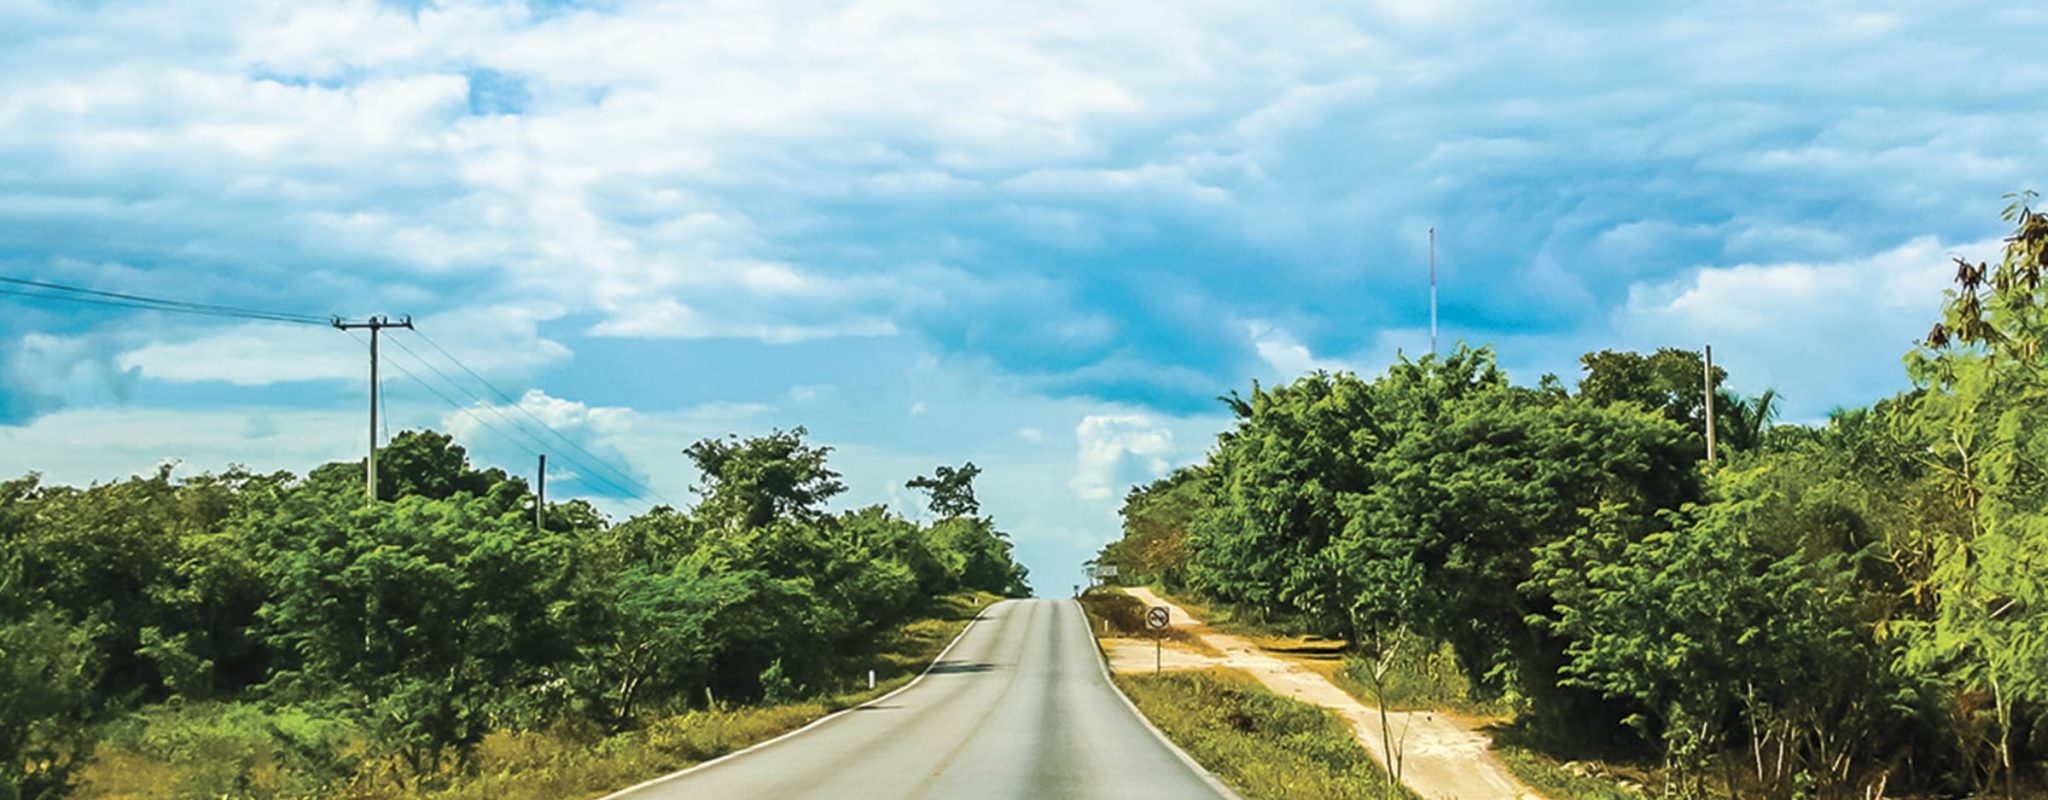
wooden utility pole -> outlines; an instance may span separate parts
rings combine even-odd
[[[545,489],[547,458],[546,454],[538,454],[538,469],[536,489],[535,524],[536,532],[544,530],[545,494]]]
[[[1716,462],[1716,438],[1714,400],[1713,366],[1711,346],[1706,344],[1703,348],[1705,399],[1705,421],[1707,461],[1711,464]]]
[[[366,463],[366,498],[371,504],[377,500],[377,475],[375,455],[378,444],[379,380],[379,334],[383,328],[396,328],[413,329],[413,323],[409,315],[396,323],[384,316],[373,316],[360,323],[345,322],[339,318],[332,319],[331,325],[339,330],[366,329],[370,330],[369,411],[369,445]]]

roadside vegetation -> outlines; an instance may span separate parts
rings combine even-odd
[[[1090,588],[1079,599],[1092,631],[1097,637],[1107,636],[1149,639],[1160,637],[1181,647],[1205,654],[1214,654],[1213,649],[1183,628],[1170,628],[1164,631],[1154,631],[1149,627],[1145,618],[1147,608],[1137,598],[1113,589]]]
[[[1603,774],[1638,775],[1648,793],[1670,797],[2038,796],[2048,789],[2048,475],[2048,290],[2048,221],[2021,198],[2005,214],[2015,229],[1998,263],[1955,263],[1955,282],[1926,341],[1904,356],[1910,389],[1865,408],[1840,408],[1818,426],[1774,424],[1774,395],[1736,396],[1694,351],[1586,353],[1575,386],[1550,375],[1529,386],[1512,384],[1485,348],[1399,360],[1376,379],[1322,372],[1225,398],[1237,419],[1199,463],[1132,491],[1124,504],[1124,537],[1103,549],[1098,562],[1216,608],[1222,619],[1348,642],[1344,683],[1369,702],[1497,711],[1513,719],[1505,759],[1538,786],[1614,786]],[[1716,459],[1708,460],[1705,430],[1710,397],[1718,436]]]
[[[1300,800],[1415,797],[1406,788],[1392,783],[1367,754],[1340,717],[1325,709],[1273,694],[1240,670],[1217,670],[1115,676],[1116,683],[1171,741],[1249,800]]]
[[[800,429],[748,439],[706,439],[685,450],[704,474],[692,509],[661,507],[616,523],[581,501],[549,504],[539,516],[523,479],[470,465],[463,449],[436,432],[404,432],[378,454],[380,502],[365,502],[362,462],[325,464],[304,476],[231,471],[177,480],[170,472],[82,488],[47,485],[34,475],[0,484],[0,800],[60,797],[566,797],[597,795],[760,740],[908,681],[990,598],[1029,593],[1008,541],[974,502],[972,463],[909,482],[928,495],[937,522],[919,525],[879,506],[832,514],[824,505],[846,488]]]

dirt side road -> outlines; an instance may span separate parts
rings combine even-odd
[[[1211,656],[1169,646],[1163,651],[1164,669],[1191,669],[1220,665],[1245,670],[1277,693],[1333,709],[1349,721],[1356,735],[1375,759],[1385,762],[1385,738],[1393,738],[1402,781],[1423,797],[1463,800],[1542,800],[1542,796],[1520,783],[1491,752],[1489,738],[1471,721],[1443,713],[1419,712],[1391,712],[1386,716],[1390,736],[1383,736],[1379,710],[1364,704],[1308,668],[1267,653],[1246,639],[1204,628],[1183,609],[1145,588],[1127,587],[1123,590],[1149,605],[1168,607],[1172,626],[1185,628],[1223,655]],[[1140,672],[1153,670],[1155,655],[1152,642],[1135,639],[1106,640],[1114,670]]]

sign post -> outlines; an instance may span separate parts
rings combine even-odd
[[[1147,616],[1147,626],[1153,632],[1155,639],[1155,674],[1159,674],[1162,668],[1163,652],[1163,639],[1170,620],[1168,607],[1162,606],[1155,606],[1148,609]]]

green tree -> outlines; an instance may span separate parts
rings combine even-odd
[[[1563,645],[1529,618],[1548,613],[1551,604],[1541,586],[1528,584],[1537,551],[1580,527],[1581,510],[1614,506],[1644,517],[1697,497],[1687,438],[1677,426],[1659,414],[1625,404],[1597,405],[1569,398],[1552,389],[1499,388],[1450,402],[1435,423],[1408,432],[1385,456],[1382,478],[1373,491],[1346,503],[1351,518],[1343,539],[1344,561],[1359,578],[1354,613],[1385,625],[1411,624],[1428,637],[1451,644],[1476,687],[1514,688],[1534,702],[1536,715],[1548,724],[1587,719],[1590,713],[1573,694],[1554,691]]]
[[[983,471],[970,461],[957,469],[944,465],[937,466],[932,476],[920,476],[907,482],[906,487],[927,493],[929,509],[941,519],[976,516],[981,507],[975,496],[973,481]]]
[[[101,697],[151,701],[175,694],[199,698],[257,680],[265,653],[248,631],[266,590],[250,543],[228,531],[228,525],[252,504],[265,502],[281,478],[236,471],[179,484],[165,465],[153,475],[79,489],[15,483],[17,509],[34,511],[10,540],[7,557],[20,600],[60,610],[91,629],[107,670],[99,682]]]
[[[1189,531],[1207,510],[1211,489],[1207,470],[1201,467],[1184,467],[1147,485],[1135,487],[1128,493],[1121,508],[1123,536],[1103,547],[1097,563],[1117,566],[1135,581],[1154,580],[1174,589],[1186,586],[1192,556],[1188,541]]]
[[[2025,761],[2018,735],[2030,727],[2037,709],[2048,705],[2048,582],[2041,581],[2041,564],[2048,563],[2048,408],[2048,357],[2041,346],[2048,337],[2048,293],[2041,276],[2048,263],[2048,217],[2030,208],[2031,194],[2017,197],[2003,215],[2015,228],[1997,265],[1956,259],[1956,288],[1947,293],[1941,321],[1930,332],[1926,346],[1907,357],[1909,372],[1924,391],[1917,395],[1918,434],[1931,444],[1924,460],[1969,516],[1969,531],[1934,542],[1932,585],[1939,598],[1939,613],[1918,633],[1908,659],[1915,667],[1955,674],[1968,690],[1986,698],[1984,717],[1994,732],[1990,773],[2002,778],[2010,795]]]
[[[1828,790],[1865,794],[1861,778],[1885,772],[1878,759],[1911,742],[1897,733],[1907,722],[1909,687],[1890,667],[1890,654],[1878,635],[1899,610],[1896,577],[1887,570],[1878,521],[1868,513],[1882,499],[1832,465],[1801,456],[1759,460],[1715,474],[1710,502],[1651,517],[1614,505],[1591,512],[1579,533],[1543,547],[1532,580],[1553,598],[1555,615],[1531,617],[1568,642],[1563,681],[1627,701],[1639,711],[1628,720],[1648,741],[1662,743],[1669,763],[1692,795],[1730,737],[1732,724],[1746,725],[1758,792],[1777,798],[1794,789],[1795,774],[1803,772]]]
[[[779,518],[791,517],[810,522],[823,515],[822,504],[846,490],[838,474],[826,466],[831,448],[805,445],[806,429],[800,427],[790,431],[779,431],[742,441],[737,437],[700,440],[684,450],[702,473],[704,482],[697,490],[703,498],[695,514],[731,527],[760,528]]]
[[[316,497],[288,505],[268,523],[275,595],[262,614],[275,646],[292,656],[272,680],[272,688],[287,697],[341,696],[373,722],[383,743],[402,755],[417,772],[434,767],[451,747],[461,755],[491,728],[502,700],[542,681],[538,666],[562,659],[567,643],[552,614],[566,597],[570,542],[554,532],[538,531],[524,514],[498,514],[489,500],[462,494],[441,501],[413,495],[391,503],[343,509]]]
[[[1715,405],[1718,446],[1736,452],[1754,452],[1765,447],[1778,414],[1776,391],[1768,389],[1753,397],[1746,397],[1727,390],[1717,390]]]
[[[94,738],[93,687],[101,663],[87,630],[64,621],[55,611],[40,610],[22,614],[0,614],[0,800],[64,797],[75,771],[90,755]]]
[[[1660,413],[1678,425],[1692,437],[1700,458],[1704,456],[1705,404],[1706,400],[1704,360],[1700,352],[1673,348],[1661,348],[1648,356],[1633,352],[1606,350],[1586,354],[1580,359],[1585,373],[1579,383],[1579,396],[1589,402],[1602,405],[1625,402]],[[1726,380],[1726,371],[1716,366],[1711,380],[1717,390]]]
[[[1010,596],[1029,596],[1028,571],[1012,559],[1012,545],[1005,534],[995,528],[993,522],[983,518],[957,517],[937,522],[928,529],[927,541],[940,560],[955,575],[958,587],[985,591]]]
[[[1235,427],[1221,435],[1209,461],[1216,477],[1215,498],[1194,528],[1194,580],[1213,596],[1265,612],[1295,616],[1320,633],[1342,635],[1349,631],[1346,575],[1328,547],[1347,523],[1339,498],[1368,490],[1372,484],[1371,464],[1385,444],[1369,385],[1352,375],[1317,372],[1270,391],[1254,385],[1249,399],[1233,397],[1229,401],[1238,418]]]

